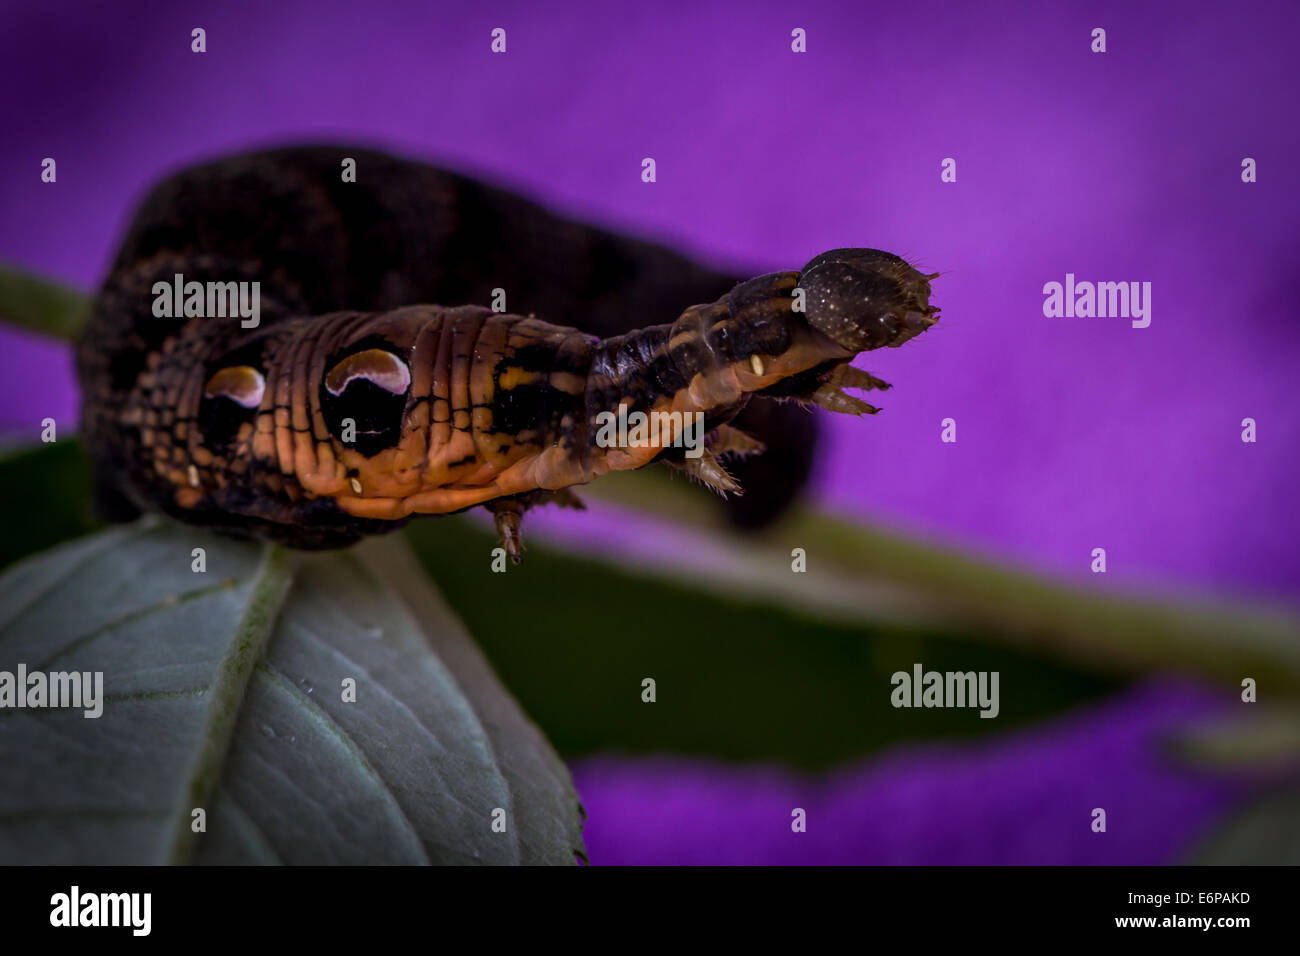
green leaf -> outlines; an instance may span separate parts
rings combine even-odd
[[[145,521],[80,540],[22,562],[0,575],[0,671],[103,672],[103,716],[87,719],[81,709],[0,709],[0,863],[425,863],[571,863],[581,850],[580,809],[566,770],[489,670],[454,616],[413,566],[398,537],[372,542],[362,549],[301,557],[274,547],[227,541],[167,522]],[[206,549],[206,574],[190,569],[194,547]],[[206,832],[193,832],[194,808],[206,811]],[[356,681],[356,703],[344,701],[344,680]],[[505,833],[492,829],[497,809],[504,811]]]
[[[91,299],[84,294],[58,282],[37,276],[24,270],[0,263],[0,319],[46,335],[70,341],[74,340],[90,315]]]

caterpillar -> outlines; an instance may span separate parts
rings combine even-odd
[[[527,509],[547,502],[582,507],[573,489],[607,474],[662,462],[723,493],[742,491],[727,465],[762,452],[764,441],[739,426],[750,402],[812,405],[851,415],[878,411],[843,389],[885,389],[889,385],[848,363],[860,352],[906,342],[937,321],[928,276],[887,251],[852,248],[825,251],[799,270],[762,275],[717,294],[718,277],[664,250],[555,218],[522,200],[440,170],[358,150],[318,147],[254,154],[188,170],[159,187],[142,207],[100,292],[77,353],[83,424],[101,502],[121,516],[149,509],[228,534],[262,537],[301,549],[335,548],[397,528],[414,516],[448,514],[483,505],[493,513],[503,546],[516,562],[522,552],[521,519]],[[260,314],[255,328],[232,313],[173,317],[155,306],[160,293],[183,282],[256,289]],[[640,415],[669,423],[649,442],[610,441],[602,423]],[[484,301],[493,287],[531,306],[526,314],[441,302]],[[339,158],[351,156],[374,187],[339,181]],[[632,326],[660,308],[665,322]],[[705,303],[680,307],[704,289],[712,290]]]

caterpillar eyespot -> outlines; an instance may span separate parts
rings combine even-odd
[[[403,394],[410,386],[411,377],[408,366],[391,352],[383,349],[367,349],[349,356],[331,369],[325,379],[325,388],[335,396],[341,395],[349,384],[355,379],[368,381],[394,395]]]
[[[261,403],[265,388],[265,379],[259,371],[249,366],[235,366],[221,369],[209,378],[205,386],[203,394],[205,398],[224,397],[245,408],[255,408]]]

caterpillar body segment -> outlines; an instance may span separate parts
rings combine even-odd
[[[190,522],[306,548],[336,547],[399,526],[413,515],[451,513],[486,504],[493,513],[506,551],[517,560],[522,548],[519,523],[528,507],[549,501],[581,507],[571,489],[607,474],[664,461],[721,492],[741,492],[718,458],[756,454],[762,445],[729,425],[754,395],[796,401],[850,414],[874,410],[841,390],[888,386],[847,364],[859,351],[904,342],[935,322],[927,279],[887,252],[847,249],[821,255],[802,271],[770,274],[741,284],[714,303],[689,307],[674,321],[603,339],[535,317],[496,313],[481,307],[410,306],[379,313],[348,312],[282,320],[256,332],[186,328],[163,343],[153,368],[142,374],[123,402],[123,443],[134,496]],[[609,426],[639,416],[662,423],[641,440]]]

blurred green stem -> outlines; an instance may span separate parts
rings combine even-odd
[[[1248,676],[1268,690],[1300,695],[1300,619],[1288,610],[1265,610],[1234,603],[1175,604],[1173,599],[1138,598],[1073,587],[991,560],[893,534],[804,506],[797,506],[788,517],[762,535],[748,537],[722,533],[720,514],[701,490],[646,471],[607,477],[583,490],[583,495],[651,513],[682,524],[690,533],[713,532],[742,566],[763,560],[789,565],[792,548],[806,549],[810,576],[829,562],[837,576],[874,588],[887,583],[946,618],[951,625],[973,633],[996,633],[1018,648],[1060,656],[1090,668],[1102,667],[1134,672],[1157,669],[1184,671],[1238,686]],[[788,574],[782,590],[794,593],[807,588],[802,575]]]
[[[37,277],[0,262],[0,317],[12,323],[42,334],[70,341],[74,339],[89,316],[91,303],[86,295],[54,281]]]

